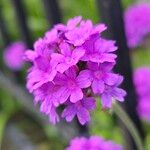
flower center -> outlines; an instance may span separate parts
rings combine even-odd
[[[67,84],[69,89],[72,90],[76,88],[77,86],[75,82],[76,81],[70,80],[69,79]]]
[[[102,78],[103,74],[101,71],[95,71],[94,73],[94,77],[98,79]]]
[[[73,62],[73,59],[70,57],[66,57],[66,63],[69,64]]]

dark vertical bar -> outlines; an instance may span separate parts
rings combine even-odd
[[[56,24],[61,22],[61,14],[59,5],[57,0],[43,0],[45,11],[47,19],[50,23],[52,25]]]
[[[12,0],[13,5],[14,3],[15,12],[16,10],[16,15],[19,27],[20,27],[21,32],[23,39],[28,47],[31,48],[32,48],[32,41],[30,32],[28,27],[27,22],[25,7],[23,4],[23,1],[21,0]]]
[[[4,69],[3,62],[3,57],[2,59],[3,55],[3,50],[2,49],[8,45],[10,44],[10,36],[9,36],[5,20],[3,16],[2,7],[1,2],[0,1],[0,32],[2,41],[1,39],[0,42],[0,68],[3,69]]]
[[[104,21],[108,27],[108,31],[107,35],[108,37],[113,39],[117,41],[116,45],[118,46],[117,56],[118,54],[117,64],[115,70],[124,76],[124,81],[122,85],[122,88],[126,90],[127,93],[126,100],[123,105],[123,107],[131,118],[135,124],[142,138],[144,137],[144,134],[141,125],[140,120],[137,114],[136,107],[137,107],[136,94],[134,88],[132,77],[132,68],[131,61],[129,53],[129,49],[127,45],[124,28],[123,15],[121,4],[121,1],[119,0],[97,0],[97,2],[102,19],[102,21]],[[121,126],[124,130],[125,134],[126,148],[128,150],[135,150],[137,149],[133,140],[133,139],[123,124]]]
[[[0,30],[1,34],[4,44],[4,46],[7,46],[10,42],[10,37],[7,30],[5,21],[3,15],[2,10],[2,6],[0,3]]]

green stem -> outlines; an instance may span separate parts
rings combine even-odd
[[[141,139],[138,131],[133,122],[127,114],[121,107],[118,103],[114,103],[113,106],[114,109],[113,110],[115,113],[125,125],[132,136],[134,140],[138,150],[144,150],[143,143]]]
[[[0,116],[0,150],[2,147],[1,148],[2,144],[2,141],[4,132],[6,125],[6,124],[8,120],[8,118],[5,114],[1,113]]]

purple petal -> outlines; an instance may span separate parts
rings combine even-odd
[[[44,100],[41,105],[40,107],[40,111],[48,115],[49,114],[52,107],[52,102],[49,100]]]
[[[95,44],[96,51],[101,52],[99,53],[112,52],[118,49],[117,48],[114,44],[115,44],[115,42],[111,40],[99,39],[98,39]]]
[[[82,107],[78,110],[77,115],[77,117],[80,123],[83,125],[88,122],[90,121],[90,115],[87,109],[83,107]]]
[[[77,89],[76,89],[71,92],[70,101],[73,103],[75,103],[83,98],[83,93],[81,89],[79,88]]]
[[[84,55],[85,51],[85,50],[81,48],[78,48],[74,49],[72,53],[72,57],[74,60],[78,60]]]
[[[69,70],[67,69],[71,66],[65,63],[61,63],[57,65],[56,70],[61,73],[63,73],[67,70]]]
[[[103,55],[102,53],[99,59],[99,62],[103,63],[104,62],[110,62],[114,63],[116,58],[117,58],[117,55],[113,54],[105,53]]]
[[[119,86],[123,81],[123,76],[119,75],[118,79],[115,84],[115,86]]]
[[[114,85],[118,79],[119,75],[117,74],[111,73],[107,73],[105,77],[104,78],[105,83],[109,85]]]
[[[53,29],[51,30],[46,32],[45,35],[44,41],[49,44],[55,42],[56,42],[56,41],[58,37],[58,33],[56,32],[59,32],[55,29]]]
[[[52,55],[51,53],[51,58],[52,60],[50,61],[63,62],[64,60],[64,56],[62,54],[54,53]]]
[[[126,92],[123,90],[124,89],[118,88],[117,87],[113,89],[113,93],[112,93],[114,98],[117,100],[122,102],[123,100],[124,102],[124,97],[126,96]]]
[[[107,93],[103,93],[101,96],[102,107],[105,108],[111,108],[112,103],[112,99],[111,95]]]
[[[89,61],[87,65],[90,70],[95,71],[99,70],[99,66],[98,63],[90,62]]]
[[[62,86],[66,85],[67,79],[66,75],[59,73],[57,73],[57,74],[53,81],[54,81],[54,84]]]
[[[96,107],[96,102],[94,98],[92,97],[86,97],[88,98],[83,98],[82,103],[85,108],[89,110],[94,110]]]
[[[90,86],[91,84],[91,72],[88,70],[84,70],[82,71],[81,71],[76,79],[76,81],[79,87],[82,88],[86,88]]]
[[[71,30],[76,27],[77,24],[81,21],[82,17],[80,16],[76,16],[78,17],[75,17],[71,19],[67,22],[67,26],[69,30]]]
[[[74,105],[69,105],[71,106],[67,106],[62,113],[62,117],[66,119],[68,122],[72,121],[76,114],[76,107],[75,109]]]
[[[25,53],[24,58],[23,56],[24,60],[28,61],[32,61],[37,57],[37,53],[35,51],[31,50],[27,50]]]
[[[60,47],[61,51],[62,54],[66,56],[71,56],[71,50],[69,46],[69,44],[65,43],[61,43],[59,47]]]
[[[66,102],[70,95],[70,91],[65,87],[61,87],[56,93],[55,91],[55,97],[62,105],[62,103]]]
[[[92,34],[100,33],[106,30],[108,28],[104,25],[106,24],[99,24],[95,26],[92,32]]]
[[[66,30],[66,26],[63,24],[60,23],[56,25],[53,27],[57,30],[64,31]]]
[[[104,90],[105,86],[103,81],[101,80],[94,80],[92,84],[92,89],[95,94],[101,94]]]
[[[111,72],[115,64],[116,63],[109,62],[105,62],[101,64],[99,64],[99,65],[101,69],[105,72]]]
[[[47,71],[47,70],[49,66],[49,61],[48,60],[44,58],[39,56],[40,57],[35,58],[35,63],[36,65],[40,70]]]
[[[56,111],[56,108],[52,106],[52,107],[49,114],[49,118],[50,122],[52,122],[53,124],[57,124],[55,123],[59,122],[59,117]]]
[[[74,79],[76,78],[77,69],[74,65],[73,67],[71,67],[64,73],[68,76],[67,77]]]

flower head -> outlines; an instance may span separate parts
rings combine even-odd
[[[102,38],[101,33],[106,29],[106,25],[102,24],[93,25],[92,20],[82,20],[82,17],[79,16],[69,20],[66,25],[62,24],[55,25],[53,29],[45,33],[44,37],[37,40],[34,45],[34,50],[27,50],[24,56],[26,60],[31,62],[32,64],[31,68],[28,70],[27,81],[27,87],[30,92],[34,94],[35,103],[40,103],[40,110],[44,113],[49,116],[50,120],[54,123],[59,122],[59,116],[57,113],[58,106],[64,105],[61,117],[67,119],[65,120],[70,121],[76,116],[82,125],[86,123],[90,120],[90,116],[89,111],[94,110],[96,107],[94,96],[103,97],[102,101],[103,107],[111,107],[112,98],[117,98],[117,100],[123,101],[123,97],[125,96],[125,92],[117,87],[120,83],[118,83],[118,79],[120,75],[113,73],[112,69],[116,61],[116,54],[113,53],[117,48],[114,41]],[[107,100],[106,95],[110,95],[109,96]],[[109,101],[109,105],[105,104]]]
[[[6,65],[11,69],[16,71],[21,70],[24,64],[23,55],[24,57],[24,52],[26,48],[25,44],[23,42],[19,41],[17,42],[11,43],[4,51],[4,53],[3,58]]]
[[[105,140],[101,137],[95,136],[91,136],[91,137],[87,139],[88,138],[82,137],[77,137],[72,140],[71,140],[70,144],[68,148],[65,149],[67,150],[123,150],[122,146],[113,142],[114,141],[107,141]]]
[[[150,34],[150,3],[142,3],[144,2],[136,4],[135,4],[131,6],[126,10],[124,18],[125,24],[126,33],[128,44],[129,47],[134,48],[141,45],[145,37]]]

